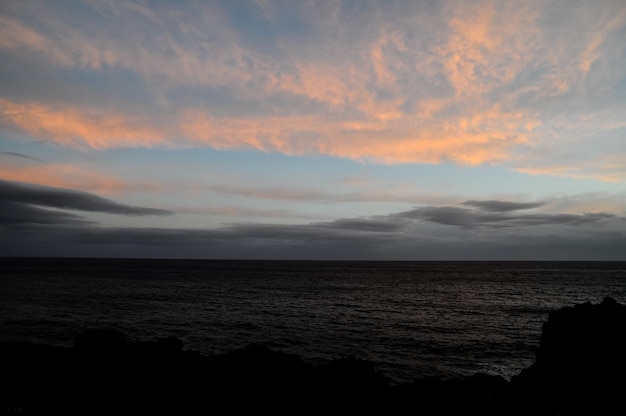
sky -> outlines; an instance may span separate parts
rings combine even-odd
[[[585,1],[569,0],[505,1],[334,0],[62,1],[0,1],[0,256],[53,256],[247,259],[424,260],[626,260],[626,3],[622,0]]]

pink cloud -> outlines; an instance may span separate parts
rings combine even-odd
[[[296,155],[314,153],[358,160],[368,160],[386,163],[437,163],[448,160],[470,165],[501,161],[507,158],[509,148],[527,141],[526,133],[520,133],[520,128],[534,122],[520,112],[506,113],[495,106],[482,113],[443,121],[406,123],[402,120],[354,121],[329,121],[317,116],[270,117],[260,118],[218,118],[197,110],[185,110],[175,119],[155,121],[147,117],[128,116],[111,112],[95,112],[72,108],[55,109],[36,103],[22,104],[0,99],[0,121],[3,126],[23,130],[31,135],[63,145],[99,149],[118,147],[149,147],[153,146],[184,147],[203,145],[219,149],[245,148]]]
[[[540,175],[566,177],[578,179],[594,179],[606,182],[620,183],[626,180],[626,174],[623,164],[615,163],[595,163],[591,166],[551,165],[547,165],[535,167],[518,167],[513,169],[517,171],[529,175],[536,176]]]
[[[146,109],[125,113],[110,108],[86,108],[73,104],[44,104],[36,99],[22,102],[0,97],[0,124],[61,145],[97,149],[116,147],[174,147],[209,146],[218,149],[244,148],[295,155],[316,154],[383,163],[440,163],[448,161],[466,165],[493,163],[514,165],[521,159],[516,153],[528,148],[538,151],[549,149],[542,110],[553,111],[563,103],[554,101],[574,92],[581,96],[587,95],[586,77],[600,57],[606,59],[610,40],[626,23],[625,8],[600,7],[565,10],[572,27],[554,28],[541,26],[550,8],[521,3],[500,4],[492,2],[471,3],[448,1],[432,7],[432,16],[407,7],[407,16],[355,15],[353,20],[343,20],[333,6],[313,16],[326,16],[325,20],[308,22],[320,32],[301,40],[276,39],[274,54],[255,49],[254,42],[242,42],[245,36],[215,4],[200,3],[183,9],[129,2],[95,3],[93,7],[115,28],[70,24],[50,6],[12,5],[23,12],[0,17],[0,49],[37,52],[57,67],[104,71],[113,66],[137,74],[160,101],[146,103]],[[178,103],[173,92],[180,86],[217,91],[253,109],[244,114],[235,109],[216,113],[210,110],[221,103],[199,104]],[[601,68],[600,79],[623,79],[623,65]],[[615,120],[600,123],[582,120],[583,128],[606,130]],[[269,20],[281,11],[264,2],[260,6]],[[558,172],[547,166],[523,167],[526,172]],[[597,165],[602,177],[611,178],[610,164]],[[589,36],[577,34],[576,23],[589,29]],[[571,131],[560,130],[555,135],[567,136]],[[578,161],[562,164],[571,170]]]
[[[68,164],[36,165],[23,165],[5,164],[0,167],[0,177],[6,180],[44,185],[62,188],[76,189],[90,192],[97,191],[98,193],[112,195],[131,191],[148,190],[153,191],[162,189],[162,185],[154,184],[142,184],[130,183],[116,176],[84,168],[79,166]]]
[[[71,107],[55,108],[34,102],[26,103],[17,103],[0,98],[0,122],[3,126],[20,130],[33,136],[52,141],[65,146],[84,147],[99,149],[114,147],[132,147],[162,145],[167,143],[162,130],[157,126],[150,126],[147,122],[137,117],[101,110],[87,110]]]

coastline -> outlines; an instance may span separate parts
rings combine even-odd
[[[610,409],[619,402],[626,383],[621,375],[626,368],[624,354],[626,343],[626,307],[607,297],[601,304],[586,303],[553,311],[544,325],[535,362],[511,380],[479,373],[465,378],[443,380],[417,377],[413,382],[395,385],[370,362],[355,358],[336,359],[325,365],[315,366],[304,361],[297,355],[274,351],[258,343],[222,355],[206,356],[196,351],[184,350],[181,340],[171,337],[151,341],[131,342],[123,333],[103,328],[87,331],[77,337],[72,348],[26,343],[0,343],[0,358],[3,362],[1,414],[37,415],[42,414],[76,415],[81,414],[246,414],[253,413],[317,415],[348,414],[587,414]]]

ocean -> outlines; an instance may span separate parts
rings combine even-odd
[[[219,354],[254,343],[262,343],[274,350],[297,354],[307,362],[321,364],[333,359],[351,356],[369,360],[395,383],[426,377],[449,378],[467,376],[479,372],[510,378],[533,362],[542,327],[551,310],[589,301],[595,304],[607,296],[626,304],[626,262],[417,262],[265,261],[2,258],[0,262],[0,341],[24,341],[69,346],[77,334],[88,328],[116,328],[135,340],[147,340],[171,335],[180,338],[187,349],[198,350],[207,355]]]

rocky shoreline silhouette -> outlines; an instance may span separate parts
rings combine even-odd
[[[172,337],[149,341],[131,342],[126,335],[111,329],[94,329],[83,332],[69,348],[23,342],[0,344],[0,415],[229,415],[252,414],[293,415],[530,415],[620,414],[624,407],[626,356],[626,306],[606,297],[601,304],[585,303],[552,311],[544,324],[535,362],[510,381],[498,376],[478,374],[466,378],[445,380],[416,377],[415,382],[394,385],[370,362],[355,358],[336,359],[325,365],[315,366],[303,361],[296,355],[273,351],[262,345],[253,345],[221,355],[205,356],[196,351],[184,350],[182,340]]]

